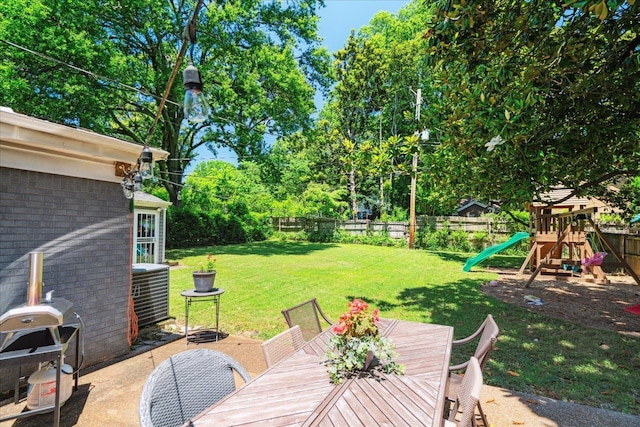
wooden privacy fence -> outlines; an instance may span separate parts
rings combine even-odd
[[[409,234],[409,222],[380,222],[368,220],[343,220],[323,218],[287,218],[277,217],[272,219],[273,229],[282,232],[296,232],[305,231],[331,234],[335,231],[343,231],[354,235],[371,234],[387,235],[391,238],[403,239]],[[470,233],[479,232],[486,232],[490,234],[507,235],[511,234],[505,220],[492,218],[482,217],[434,216],[422,216],[417,218],[416,225],[417,231],[425,227],[437,230],[443,229],[448,226],[449,230],[463,230]]]
[[[395,239],[407,238],[409,233],[409,222],[379,222],[368,220],[343,220],[324,218],[292,218],[276,217],[271,219],[274,230],[282,232],[298,232],[303,231],[331,236],[337,230],[356,235],[362,235],[371,234],[386,235],[390,238]],[[451,230],[463,230],[471,234],[478,232],[484,232],[501,237],[508,238],[511,234],[505,220],[485,217],[429,216],[422,216],[417,218],[417,231],[425,227],[437,230],[447,227]],[[601,228],[608,242],[617,249],[636,274],[640,274],[640,235],[638,230],[634,231],[615,229],[602,224]],[[606,248],[595,248],[606,252]]]
[[[622,256],[627,263],[633,270],[636,274],[640,275],[640,235],[632,235],[625,231],[619,231],[617,232],[605,232],[603,233],[608,242],[622,254]],[[608,251],[606,247],[601,248],[599,247],[593,250],[598,250],[607,252]]]

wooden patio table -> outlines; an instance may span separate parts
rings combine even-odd
[[[447,326],[387,319],[381,319],[379,326],[381,334],[390,338],[399,356],[397,362],[405,366],[405,375],[383,375],[379,378],[351,378],[336,386],[330,382],[326,366],[320,363],[324,356],[328,341],[333,334],[330,329],[318,335],[297,352],[273,366],[257,377],[188,422],[184,426],[238,426],[242,425],[299,426],[441,426],[445,401],[445,388],[452,347],[453,327]]]

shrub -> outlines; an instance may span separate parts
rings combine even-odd
[[[269,215],[263,214],[246,214],[241,219],[241,223],[242,223],[246,241],[249,242],[262,241],[267,239],[273,232],[273,230]]]
[[[506,255],[526,256],[529,251],[529,240],[523,240],[517,244],[508,248],[501,252],[501,254]],[[502,240],[506,241],[507,239]]]
[[[448,227],[427,233],[425,237],[425,245],[424,249],[435,250],[439,250],[448,248],[449,240],[449,231]]]
[[[333,233],[329,233],[325,231],[311,230],[307,230],[309,231],[306,231],[307,240],[311,241],[312,242],[331,242],[333,239]]]
[[[506,226],[508,233],[513,234],[520,231],[529,231],[529,211],[511,211],[510,214],[506,212],[501,212],[498,214],[490,214],[492,213],[485,214],[482,216],[501,220],[506,222]]]
[[[458,251],[465,252],[469,252],[471,247],[469,240],[469,234],[464,230],[459,230],[454,231],[450,233],[449,238],[450,245],[446,245],[451,249]]]
[[[333,241],[338,243],[357,244],[361,243],[362,236],[358,235],[354,235],[339,230],[335,232],[333,237]]]
[[[601,224],[624,224],[624,220],[622,216],[620,214],[614,213],[601,213],[598,219],[598,223]]]
[[[485,248],[489,246],[491,241],[490,235],[485,231],[478,231],[474,232],[471,238],[471,242],[474,250],[477,251],[481,251]]]
[[[395,206],[390,213],[383,213],[381,216],[381,221],[390,222],[401,222],[405,221],[405,222],[409,220],[409,216],[406,210],[399,207]]]
[[[211,213],[199,211],[194,212],[186,209],[170,207],[167,212],[167,235],[166,244],[169,249],[240,243],[264,240],[271,234],[272,230],[268,216],[258,216],[245,211],[241,216],[233,213],[224,216],[221,212]],[[238,211],[242,212],[242,207],[238,205]]]
[[[281,242],[285,242],[289,240],[290,240],[290,234],[292,233],[287,233],[279,231],[274,231],[271,235],[271,240],[276,240]]]
[[[198,246],[198,239],[200,234],[201,224],[201,218],[193,212],[177,208],[170,207],[167,211],[167,233],[166,244],[168,249],[177,248],[182,248]]]

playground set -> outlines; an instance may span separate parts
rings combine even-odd
[[[531,275],[524,287],[529,287],[538,274],[551,275],[560,278],[572,279],[578,276],[581,280],[604,284],[610,283],[602,267],[602,263],[609,254],[617,260],[607,264],[612,268],[621,267],[640,285],[640,279],[624,259],[618,249],[611,245],[592,218],[597,208],[590,208],[574,210],[574,206],[530,206],[533,233],[532,231],[530,250],[518,273],[520,277],[528,264]]]
[[[553,276],[560,279],[576,279],[603,284],[610,283],[602,267],[603,260],[610,254],[617,261],[607,262],[607,267],[622,267],[640,286],[640,279],[615,247],[611,245],[592,218],[597,208],[583,208],[571,205],[559,206],[529,206],[532,233],[519,232],[505,242],[486,249],[476,256],[468,259],[462,271],[470,271],[471,267],[496,253],[516,244],[525,239],[530,240],[530,249],[518,273],[520,278],[528,265],[531,275],[524,287],[529,287],[539,274]]]

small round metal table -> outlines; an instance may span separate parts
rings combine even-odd
[[[188,344],[190,340],[189,333],[189,309],[192,302],[213,301],[215,309],[215,341],[218,342],[219,328],[219,318],[220,296],[224,293],[224,289],[220,288],[215,288],[208,292],[199,292],[194,289],[190,290],[182,291],[181,294],[185,299],[185,332],[186,344]],[[196,339],[192,339],[192,341],[205,341],[201,335]]]

